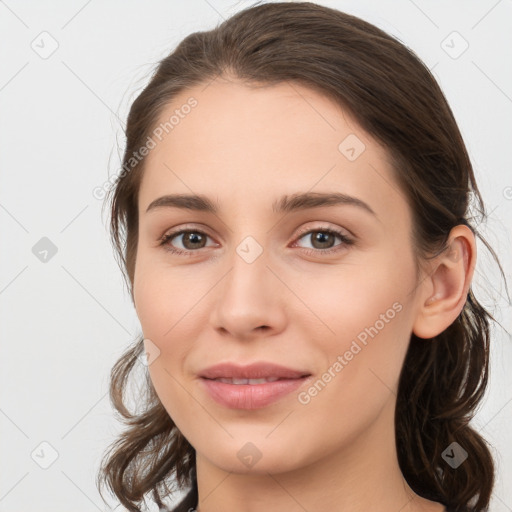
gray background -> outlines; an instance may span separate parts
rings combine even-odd
[[[221,0],[160,1],[75,1],[47,2],[0,0],[0,227],[1,231],[0,298],[1,355],[0,442],[1,455],[0,511],[87,511],[106,510],[93,482],[101,454],[119,430],[108,400],[109,371],[126,346],[139,334],[139,324],[110,247],[106,225],[108,219],[93,191],[119,170],[123,145],[122,128],[130,104],[147,81],[155,64],[189,33],[210,28],[252,2],[229,2]],[[512,0],[454,0],[450,2],[410,0],[346,1],[317,2],[358,15],[393,34],[417,52],[435,74],[448,99],[463,133],[490,216],[479,228],[498,253],[510,279],[512,199],[511,147],[512,103]],[[493,445],[498,467],[498,479],[491,510],[497,512],[512,511],[512,489],[504,483],[512,481],[512,371],[512,339],[498,326],[493,329],[492,376],[489,392],[473,423]],[[479,242],[478,262],[473,286],[478,299],[491,310],[506,329],[512,333],[512,308],[505,300],[505,292],[494,264]]]

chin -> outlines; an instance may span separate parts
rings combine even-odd
[[[269,439],[264,439],[268,433],[260,437],[249,435],[232,439],[221,445],[217,443],[215,452],[202,452],[204,457],[208,459],[210,463],[227,472],[238,474],[266,475],[270,473],[283,473],[297,469],[307,464],[303,454],[298,452],[296,442],[292,445],[287,445],[276,439],[275,444]],[[241,442],[241,438],[246,439]]]

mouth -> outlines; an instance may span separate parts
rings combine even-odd
[[[205,390],[214,401],[223,406],[232,409],[260,409],[274,403],[288,395],[301,386],[313,376],[307,371],[296,370],[269,363],[258,363],[243,367],[228,363],[224,363],[210,368],[200,373],[199,376]]]
[[[299,370],[268,362],[258,362],[247,365],[239,365],[227,362],[212,366],[200,372],[199,377],[213,380],[224,379],[228,380],[233,384],[257,384],[267,382],[271,382],[282,379],[298,379],[312,374],[306,370]]]
[[[250,379],[238,378],[225,378],[207,379],[212,380],[229,384],[238,385],[245,385],[250,384],[248,385],[264,384],[270,382],[274,382],[280,380],[285,380],[284,378],[273,377],[269,378]]]

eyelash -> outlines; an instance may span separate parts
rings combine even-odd
[[[329,249],[312,249],[302,248],[305,254],[315,256],[322,255],[328,255],[340,251],[343,246],[351,246],[356,242],[339,231],[331,228],[323,227],[316,228],[303,231],[298,234],[298,239],[302,238],[306,235],[317,232],[327,233],[339,237],[342,243]],[[181,230],[165,234],[159,239],[160,243],[159,245],[164,247],[168,251],[177,255],[192,256],[199,250],[185,250],[173,248],[170,244],[169,241],[179,235],[187,233],[198,233],[204,236],[209,237],[207,233],[197,229],[190,229],[186,230]]]

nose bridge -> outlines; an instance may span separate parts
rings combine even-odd
[[[233,251],[229,258],[230,270],[226,276],[223,288],[223,293],[226,299],[232,299],[236,301],[241,301],[239,304],[262,300],[267,302],[269,298],[263,296],[269,293],[268,285],[267,281],[271,274],[267,268],[268,258],[268,252],[262,243],[256,240],[254,236],[246,234],[238,244],[233,246]]]
[[[232,252],[227,259],[229,267],[216,293],[213,319],[213,323],[217,328],[222,327],[233,334],[240,336],[262,326],[276,326],[279,317],[278,296],[275,288],[279,286],[279,282],[267,266],[269,254],[264,245],[257,240],[256,236],[245,235],[239,243],[233,246]]]

